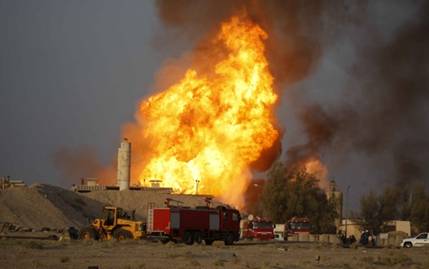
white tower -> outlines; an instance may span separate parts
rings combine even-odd
[[[125,190],[129,189],[130,181],[130,176],[131,154],[131,144],[126,137],[124,139],[121,143],[119,148],[118,149],[118,154],[117,161],[118,159],[117,169],[117,185],[119,186],[119,190]]]

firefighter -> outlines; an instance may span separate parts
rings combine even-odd
[[[361,234],[361,237],[359,243],[364,246],[367,246],[369,242],[369,232],[370,231],[366,230]]]

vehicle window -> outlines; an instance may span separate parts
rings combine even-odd
[[[269,229],[273,228],[273,224],[270,222],[255,222],[254,224],[254,228],[257,229]]]
[[[417,239],[427,239],[427,233],[423,233],[425,234],[419,234],[421,235],[417,236]]]
[[[117,211],[117,216],[119,217],[123,217],[123,210],[120,208],[118,208]]]
[[[105,224],[108,225],[113,225],[114,221],[114,215],[112,210],[107,210],[103,213],[105,213],[104,217],[105,219]]]
[[[309,230],[311,227],[310,223],[305,222],[301,223],[303,222],[292,222],[288,224],[288,228],[291,230]]]
[[[238,215],[237,213],[233,213],[232,216],[232,220],[234,221],[238,221],[239,220]]]

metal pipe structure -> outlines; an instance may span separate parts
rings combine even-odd
[[[351,186],[349,185],[348,184],[346,191],[345,208],[344,212],[345,218],[345,235],[347,239],[348,233],[347,227],[348,225],[348,211],[347,213],[348,207],[349,191]]]
[[[117,185],[119,186],[119,190],[129,190],[130,180],[131,156],[131,143],[126,139],[128,138],[124,138],[124,139],[121,143],[119,149],[118,147],[117,168]]]

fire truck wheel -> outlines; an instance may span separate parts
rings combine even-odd
[[[80,231],[80,239],[85,240],[97,240],[97,233],[95,229],[91,227],[86,227]]]
[[[228,233],[225,238],[224,240],[224,244],[227,245],[233,245],[234,241],[234,237],[232,233]]]
[[[133,236],[132,236],[131,232],[128,231],[123,229],[117,229],[113,231],[113,238],[115,238],[117,240],[121,240],[132,239]]]
[[[205,239],[204,241],[206,245],[212,245],[213,244],[213,240],[209,239]]]
[[[185,244],[190,245],[192,245],[194,242],[193,233],[189,231],[185,232],[184,236],[184,240]]]
[[[160,240],[162,244],[166,244],[171,240],[168,238],[164,238]]]
[[[200,232],[195,232],[194,235],[194,242],[198,244],[201,244],[202,242],[202,236]]]

